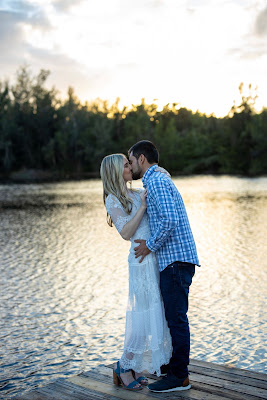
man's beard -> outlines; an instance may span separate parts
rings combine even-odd
[[[133,180],[137,180],[141,178],[141,176],[142,170],[138,164],[138,170],[134,172],[132,170],[132,178]]]

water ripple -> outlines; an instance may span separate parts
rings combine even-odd
[[[0,252],[1,293],[0,312],[0,397],[7,399],[17,394],[68,375],[74,375],[97,365],[111,363],[119,357],[123,345],[128,283],[127,259],[129,243],[121,239],[117,233],[106,225],[106,215],[102,203],[102,190],[100,180],[91,181],[33,185],[0,185],[0,211],[1,215]],[[264,221],[266,214],[267,178],[251,179],[209,176],[176,179],[175,183],[182,193],[186,205],[197,244],[202,267],[197,270],[191,289],[189,314],[191,329],[192,344],[191,357],[204,360],[264,372],[266,361],[264,342],[266,331],[266,259],[265,244],[267,233]]]

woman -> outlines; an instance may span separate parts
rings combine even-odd
[[[170,332],[165,319],[164,308],[159,287],[159,271],[155,254],[151,253],[140,263],[135,257],[134,249],[135,245],[134,239],[147,239],[150,235],[146,205],[146,193],[143,189],[133,190],[127,187],[127,182],[132,180],[131,167],[126,157],[122,154],[114,154],[105,157],[102,162],[100,172],[104,191],[103,196],[108,215],[108,222],[111,227],[113,223],[123,239],[132,241],[128,259],[129,265],[129,295],[126,320],[124,351],[113,372],[113,380],[116,385],[122,384],[125,389],[136,390],[142,389],[142,385],[147,385],[148,381],[141,372],[145,370],[151,373],[156,373],[160,377],[160,366],[169,362],[172,351]]]

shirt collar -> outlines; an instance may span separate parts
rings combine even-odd
[[[147,182],[149,178],[152,174],[153,173],[155,168],[159,166],[156,164],[148,168],[144,175],[142,179],[143,186],[145,187],[147,186]]]

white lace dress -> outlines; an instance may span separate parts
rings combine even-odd
[[[132,369],[137,372],[141,372],[146,370],[150,373],[156,372],[159,377],[160,374],[160,366],[169,362],[172,352],[171,338],[165,317],[164,307],[159,286],[159,270],[155,254],[150,252],[141,263],[135,257],[134,249],[138,244],[134,243],[134,239],[146,239],[150,236],[150,232],[147,213],[145,213],[134,235],[131,239],[131,246],[128,259],[129,265],[129,294],[128,305],[126,313],[126,321],[124,350],[120,362],[123,369]],[[106,208],[119,233],[126,223],[130,221],[136,213],[141,204],[140,194],[142,189],[138,191],[132,191],[130,195],[133,201],[133,206],[130,216],[125,212],[121,204],[115,196],[109,194],[106,200]]]

